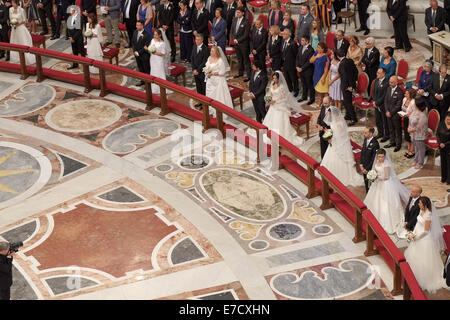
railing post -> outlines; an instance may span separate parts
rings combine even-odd
[[[41,55],[37,54],[35,54],[36,60],[36,68],[37,82],[41,82],[46,79],[45,78],[43,74],[42,64],[42,60]]]
[[[308,164],[308,192],[306,196],[308,199],[317,196],[319,193],[316,191],[315,186],[315,180],[314,169],[310,166]]]
[[[366,249],[364,253],[365,256],[372,256],[378,254],[378,250],[376,249],[374,249],[374,237],[375,235],[373,230],[369,223],[367,223],[366,226],[367,234]]]
[[[169,113],[169,110],[167,104],[167,99],[166,88],[161,86],[160,87],[160,100],[161,108],[160,115],[163,116]]]
[[[216,109],[217,123],[217,129],[221,132],[223,137],[226,138],[225,133],[223,120],[223,116],[222,112]]]
[[[100,87],[100,97],[103,97],[107,95],[106,79],[105,71],[104,69],[100,67],[99,69]]]
[[[91,81],[90,80],[90,76],[89,65],[82,63],[84,78],[84,84],[85,88],[84,92],[87,93],[89,93],[92,89]],[[106,83],[105,86],[106,88]]]
[[[412,296],[411,290],[405,278],[403,280],[403,300],[411,300],[411,296]]]
[[[25,80],[28,76],[28,73],[26,68],[26,64],[25,55],[24,51],[19,51],[19,55],[21,68],[21,80]]]
[[[398,264],[398,263],[395,262],[394,267],[394,274],[393,285],[393,289],[390,293],[394,296],[399,295],[402,293],[402,286],[401,288],[402,280],[402,275],[401,270]]]
[[[205,103],[202,103],[202,120],[203,132],[207,131],[211,126],[210,125],[209,105]]]
[[[261,144],[262,144],[260,132],[259,128],[255,128],[256,132],[257,136],[256,135],[257,143],[257,151],[256,149],[257,155],[257,160],[256,158],[257,163],[260,163],[260,156]],[[266,156],[267,154],[267,149],[265,148]],[[244,139],[244,144],[245,142],[245,137]]]
[[[151,110],[153,107],[152,91],[151,88],[151,82],[147,81],[145,81],[146,99],[146,110]]]
[[[355,243],[357,243],[365,240],[366,237],[364,236],[362,228],[362,214],[360,210],[358,209],[354,209],[355,211],[355,235],[353,239],[351,240]]]
[[[325,210],[333,207],[334,206],[330,203],[329,192],[329,185],[327,179],[326,181],[322,175],[322,203],[320,207],[321,210]]]

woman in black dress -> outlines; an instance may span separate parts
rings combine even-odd
[[[291,17],[291,12],[290,10],[286,10],[284,11],[283,20],[281,24],[280,29],[282,31],[285,29],[290,29],[291,33],[291,39],[294,40],[295,32],[295,27],[294,22]]]
[[[283,40],[280,34],[280,29],[277,25],[273,25],[269,28],[269,32],[268,51],[268,56],[270,60],[272,71],[274,72],[281,69],[281,60],[282,60],[281,56],[282,42]]]

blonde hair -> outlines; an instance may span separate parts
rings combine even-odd
[[[273,35],[279,35],[281,31],[278,25],[272,25],[269,30],[272,31]]]

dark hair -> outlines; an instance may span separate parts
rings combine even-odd
[[[279,74],[276,72],[273,73],[271,78],[273,78],[273,76],[277,76],[276,77],[279,81]]]
[[[430,198],[425,196],[421,196],[419,200],[421,203],[422,201],[423,206],[427,208],[427,209],[431,211],[432,209],[431,203],[432,205]]]
[[[340,60],[338,56],[338,50],[334,49],[336,50],[333,50],[333,54],[335,58],[335,59]]]
[[[179,2],[186,6],[187,6],[188,8],[189,4],[187,0],[183,0]]]
[[[254,60],[254,63],[253,63],[255,67],[261,70],[264,69],[265,66],[263,62],[259,60]]]
[[[202,33],[197,33],[195,37],[202,38],[203,40],[204,37]]]
[[[449,117],[450,117],[450,111],[447,111],[444,118]]]
[[[386,69],[382,67],[379,67],[379,70],[380,68],[385,75],[386,75]]]
[[[145,25],[145,21],[143,20],[137,20],[136,22],[141,24],[144,25]]]
[[[410,99],[414,99],[416,96],[416,90],[412,88],[409,88],[405,90],[405,93],[408,92],[410,96]]]
[[[376,153],[377,155],[381,154],[386,155],[386,150],[382,148],[378,149]]]
[[[388,46],[384,48],[387,52],[390,57],[393,57],[394,52],[394,48],[390,47],[392,46]]]
[[[343,34],[341,35],[344,36],[345,34],[343,30],[337,30],[336,34],[339,33]]]
[[[245,9],[243,6],[241,6],[239,7],[235,10],[240,11],[243,13],[245,13],[246,10]]]
[[[328,49],[326,44],[323,42],[319,42],[318,45],[319,46],[323,49],[324,53],[326,53]]]
[[[375,131],[374,127],[370,126],[366,126],[367,130],[368,128],[370,133],[371,132],[373,135]]]
[[[420,111],[422,112],[426,109],[426,105],[425,100],[423,97],[418,97],[420,98],[415,99],[416,108]]]
[[[302,38],[303,38],[308,42],[310,42],[310,36],[306,35],[303,35]]]
[[[306,7],[308,11],[310,11],[310,7],[309,4],[303,4],[302,6]]]
[[[220,17],[223,17],[222,8],[219,7],[218,9],[217,7],[215,11],[218,11],[220,13]]]
[[[159,36],[162,41],[162,33],[160,29],[155,29],[155,34],[156,32]]]
[[[342,58],[346,56],[346,50],[345,52],[344,47],[343,49],[342,47],[338,49],[337,52],[337,56],[340,58]]]
[[[91,18],[92,22],[92,28],[96,28],[94,27],[96,26],[98,22],[97,18],[97,14],[95,13],[89,13],[88,16],[88,18]]]

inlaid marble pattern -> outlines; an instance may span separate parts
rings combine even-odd
[[[28,84],[19,89],[17,93],[11,95],[0,102],[0,116],[7,117],[18,116],[31,113],[48,105],[55,97],[56,93],[54,88],[46,84]]]
[[[13,224],[0,229],[0,235],[10,241],[24,241],[24,245],[16,255],[15,261],[22,275],[32,287],[37,297],[47,299],[64,298],[145,279],[221,261],[221,257],[211,244],[182,216],[160,198],[138,184],[128,179],[123,179],[87,193]],[[120,192],[110,192],[125,189],[141,197],[143,201],[134,203]],[[12,285],[13,293],[24,289],[24,281]],[[107,202],[100,197],[108,193]]]
[[[241,284],[238,282],[234,282],[227,284],[193,291],[166,297],[158,299],[161,300],[184,300],[188,299],[199,300],[248,300],[249,298]]]

